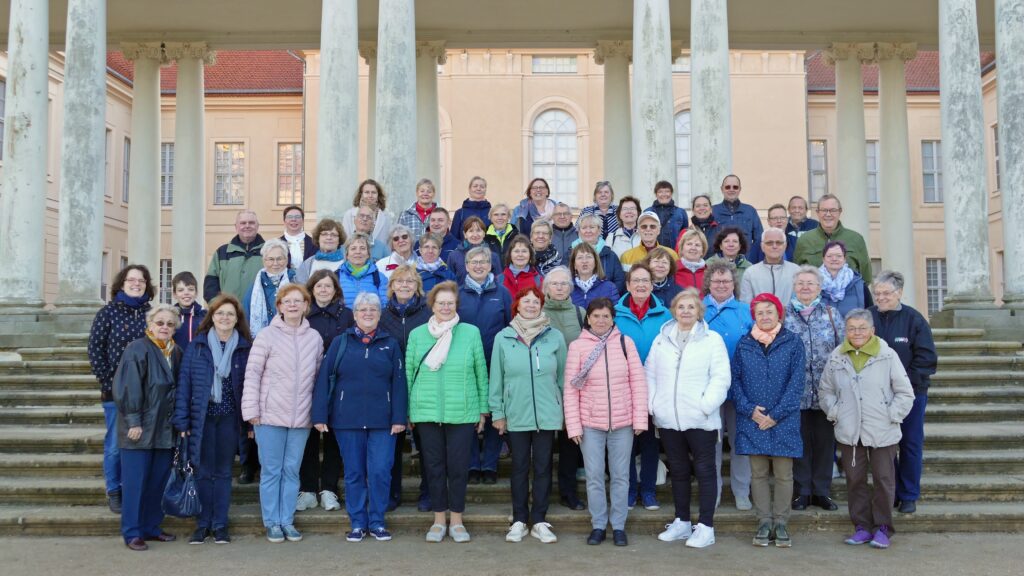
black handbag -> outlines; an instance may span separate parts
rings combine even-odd
[[[188,437],[179,437],[174,452],[174,458],[171,472],[165,487],[162,502],[162,508],[165,514],[181,518],[198,517],[201,507],[193,468],[189,459],[188,451],[189,441]]]

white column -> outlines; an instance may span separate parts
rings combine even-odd
[[[204,110],[204,66],[214,62],[214,54],[203,42],[167,45],[167,57],[177,61],[178,66],[175,105],[174,188],[172,230],[172,268],[175,273],[185,271],[192,272],[198,278],[205,273],[205,265],[208,260],[205,248],[206,212],[206,163],[207,151],[205,143]]]
[[[446,62],[445,42],[418,42],[416,50],[417,57],[416,64],[417,131],[416,178],[429,178],[440,192],[440,161],[439,104],[437,77],[437,66]],[[393,210],[397,213],[408,206],[396,206]]]
[[[339,220],[350,203],[352,191],[358,180],[358,139],[359,117],[357,0],[323,0],[322,7],[320,71],[320,92],[317,137],[316,205],[318,218],[331,218]]]
[[[7,74],[5,96],[2,184],[0,188],[0,259],[4,264],[0,269],[0,306],[5,314],[23,312],[38,312],[43,304],[43,283],[45,224],[47,138],[48,68],[49,62],[48,3],[35,0],[12,0],[10,7]]]
[[[693,194],[710,194],[714,203],[721,202],[720,183],[725,176],[732,172],[731,110],[727,0],[691,0],[691,157]]]
[[[375,42],[359,42],[359,52],[368,68],[367,126],[366,143],[366,176],[373,179],[375,170],[376,91],[377,63],[377,50]]]
[[[990,286],[990,269],[984,128],[979,46],[975,0],[939,0],[940,84],[943,182],[947,271],[947,294],[944,307],[948,309],[987,308],[994,304]]]
[[[833,43],[825,55],[827,61],[835,66],[836,76],[837,141],[837,168],[838,194],[843,204],[843,225],[866,236],[869,232],[869,224],[867,184],[865,126],[861,66],[862,60],[874,59],[874,44]]]
[[[131,141],[131,150],[129,167],[128,238],[128,255],[131,263],[145,265],[155,277],[159,271],[161,210],[160,197],[160,66],[166,61],[160,44],[126,44],[121,47],[125,57],[134,62]]]
[[[653,185],[660,180],[675,181],[675,154],[672,79],[672,57],[670,31],[669,0],[633,0],[633,84],[631,108],[632,148],[632,195],[638,198],[645,207],[654,200]]]
[[[622,186],[632,186],[632,144],[629,69],[632,53],[632,43],[627,41],[598,41],[594,54],[595,63],[604,66],[604,84],[603,88],[604,102],[604,177],[615,185]],[[632,190],[634,194],[641,190]]]
[[[903,300],[911,306],[915,306],[917,264],[914,259],[913,234],[913,206],[910,182],[909,155],[909,140],[905,78],[905,62],[916,56],[916,44],[880,43],[876,47],[879,69],[880,133],[879,150],[879,186],[881,226],[882,264],[884,268],[902,272],[905,278]],[[866,236],[867,229],[859,231]],[[862,161],[862,171],[867,169]]]
[[[415,200],[417,115],[416,98],[415,17],[414,0],[380,0],[378,18],[378,74],[376,90],[376,106],[378,114],[375,130],[375,175],[387,192],[391,206],[405,208]]]
[[[1024,307],[1024,0],[996,0],[996,52],[998,76],[998,118],[1000,185],[1001,192],[1004,248],[1004,307],[1020,309]]]
[[[68,5],[65,60],[63,138],[60,188],[58,276],[59,290],[56,305],[64,312],[84,312],[96,310],[103,302],[100,295],[103,244],[105,164],[106,60],[106,0],[70,0]]]

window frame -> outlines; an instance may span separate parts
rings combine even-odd
[[[676,203],[681,206],[688,206],[692,197],[692,116],[690,108],[674,113],[673,120],[673,128],[675,149],[676,153],[675,168]],[[681,161],[680,140],[683,136],[686,141],[686,161]],[[679,132],[679,122],[682,115],[686,115],[687,133]],[[685,184],[680,178],[681,171],[685,171],[686,177]]]
[[[276,177],[275,196],[277,206],[302,205],[304,193],[304,149],[302,141],[281,141],[276,143]],[[288,147],[292,147],[292,172],[282,172],[282,150]],[[282,178],[291,178],[290,198],[286,199],[283,198]]]
[[[123,139],[122,144],[122,186],[121,203],[128,204],[130,196],[130,163],[132,150],[131,149],[131,137],[126,135]]]
[[[175,143],[173,141],[161,142],[160,149],[160,169],[161,173],[160,182],[160,198],[162,207],[173,207],[174,186]]]
[[[171,258],[162,258],[159,260],[158,283],[158,298],[160,303],[171,304],[173,300],[173,287],[171,284],[173,277],[173,263]]]
[[[943,303],[948,291],[948,271],[946,258],[931,258],[925,257],[926,306],[929,317],[943,310]],[[934,274],[936,281],[933,286],[932,278],[933,274],[932,267],[933,263],[936,267]],[[933,293],[934,292],[935,299],[933,302]]]
[[[571,55],[550,55],[532,55],[531,60],[531,73],[538,75],[575,75],[579,73],[579,56],[575,54]]]
[[[248,181],[247,175],[248,165],[248,156],[246,151],[247,143],[241,139],[229,139],[214,142],[213,177],[214,175],[212,201],[213,205],[217,207],[230,207],[245,206]],[[241,167],[239,175],[234,173],[233,167],[229,166],[229,170],[226,175],[225,191],[237,178],[241,180],[237,189],[240,197],[234,202],[221,202],[218,193],[218,178],[222,175],[218,174],[218,156],[222,146],[238,146],[242,154],[240,161]],[[237,159],[230,159],[228,164],[235,163]]]
[[[548,181],[550,188],[550,199],[555,202],[564,202],[575,208],[578,207],[580,194],[581,159],[579,135],[579,124],[575,116],[565,108],[554,106],[545,109],[538,113],[531,124],[532,130],[532,138],[530,148],[530,161],[531,177],[541,177]],[[574,131],[551,131],[537,130],[542,121],[551,123],[551,120],[544,120],[545,116],[554,113],[562,113],[571,123]],[[543,162],[538,159],[538,148],[546,137],[552,138],[551,156],[555,158],[553,162]],[[558,162],[559,144],[566,140],[571,141],[575,161]],[[565,188],[562,184],[565,180],[559,177],[559,169],[572,167],[575,189],[572,193],[564,192]]]
[[[817,202],[820,197],[829,193],[828,176],[828,148],[827,139],[812,138],[807,140],[808,180],[808,196],[811,202]],[[822,151],[821,157],[824,168],[819,170],[814,168],[814,148],[816,144],[820,144]],[[823,184],[822,193],[815,195],[815,176],[823,176]]]
[[[926,139],[921,141],[921,163],[922,185],[922,200],[924,204],[942,204],[944,200],[942,177],[942,152],[941,139]],[[933,169],[929,170],[926,168],[925,161],[926,157],[925,152],[929,147],[931,149]],[[931,187],[934,195],[929,197],[929,188],[926,182],[929,176],[933,176],[934,185]]]
[[[865,140],[866,169],[867,173],[866,190],[869,204],[880,204],[879,169],[880,165],[879,148],[879,140]],[[872,160],[874,161],[874,167],[871,166]],[[872,178],[874,183],[872,190]],[[873,150],[873,154],[868,152]]]

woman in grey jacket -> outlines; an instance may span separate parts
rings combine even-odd
[[[875,548],[888,548],[893,531],[892,520],[892,506],[895,496],[895,458],[901,435],[900,425],[913,406],[914,394],[908,377],[896,352],[875,335],[872,314],[864,309],[854,309],[846,317],[846,341],[831,354],[823,375],[820,388],[820,404],[830,421],[835,422],[835,437],[840,446],[848,490],[848,504],[855,531],[845,542],[852,545],[868,543]],[[870,465],[875,494],[870,495],[867,483],[867,470]]]

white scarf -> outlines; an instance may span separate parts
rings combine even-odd
[[[261,281],[262,276],[265,274],[271,281],[275,280],[274,276],[267,273],[265,268],[256,274],[251,294],[249,310],[251,335],[255,338],[258,332],[269,325],[271,319],[267,313],[267,303]],[[286,270],[279,274],[277,279],[278,283],[274,294],[283,286],[289,283],[289,277]]]
[[[432,337],[436,338],[436,342],[425,357],[424,362],[431,371],[438,371],[444,363],[446,361],[453,338],[453,331],[459,320],[458,313],[450,320],[442,322],[437,320],[436,316],[431,316],[427,323],[428,330]]]

